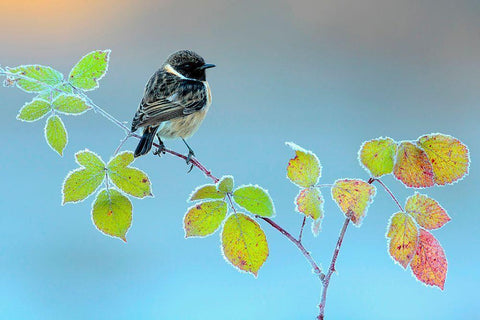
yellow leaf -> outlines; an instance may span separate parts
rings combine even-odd
[[[315,220],[323,218],[323,199],[319,189],[317,188],[307,188],[309,189],[304,189],[300,191],[296,198],[295,202],[297,207],[297,211]]]
[[[395,156],[397,149],[397,144],[393,139],[389,138],[379,138],[372,140],[368,141],[363,144],[359,152],[359,158],[362,164],[371,172],[372,176],[377,177],[387,174],[392,173],[394,164]]]
[[[333,199],[342,211],[357,227],[361,225],[362,220],[366,213],[369,204],[373,201],[376,191],[375,187],[361,180],[344,179],[342,180],[337,180],[331,190]]]
[[[450,218],[444,209],[439,205],[437,201],[423,194],[415,193],[414,195],[408,198],[406,204],[405,209],[408,213],[414,217],[418,224],[424,228],[429,229],[434,229],[442,227],[446,223],[451,220]]]
[[[306,150],[291,142],[285,143],[292,148],[295,152],[295,157],[290,160],[287,167],[287,177],[295,184],[301,187],[307,188],[316,185],[321,175],[321,166],[319,161],[317,157],[313,152]]]
[[[420,137],[417,141],[417,143],[426,153],[433,169],[435,183],[441,185],[450,184],[464,177],[468,173],[469,165],[469,150],[464,144],[457,139],[448,135],[438,134],[431,134]]]
[[[390,239],[389,244],[389,252],[393,259],[397,261],[403,268],[406,268],[412,259],[415,253],[418,240],[418,229],[412,217],[402,212],[398,212],[391,217],[387,237]]]

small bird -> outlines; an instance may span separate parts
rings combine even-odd
[[[143,127],[143,135],[134,153],[135,158],[148,153],[151,149],[155,135],[157,135],[160,147],[153,153],[160,155],[165,147],[162,139],[182,138],[188,149],[187,165],[195,154],[185,140],[196,132],[206,115],[211,104],[211,92],[206,77],[205,70],[216,66],[212,64],[207,64],[201,56],[191,50],[181,50],[170,55],[162,66],[155,72],[146,85],[143,98],[132,121],[132,132],[136,131],[139,127]]]

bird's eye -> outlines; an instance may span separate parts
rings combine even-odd
[[[188,68],[187,69],[191,67],[191,65],[187,63],[188,64],[184,64],[184,68]]]

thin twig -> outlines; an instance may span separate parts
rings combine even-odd
[[[322,272],[320,268],[310,254],[305,248],[301,242],[293,237],[289,232],[284,229],[272,220],[268,218],[259,216],[256,216],[256,218],[262,219],[285,236],[286,237],[293,243],[295,244],[302,253],[307,260],[311,265],[314,270],[314,273],[318,275],[321,281],[322,279],[322,282],[325,276]]]
[[[306,221],[306,216],[304,216],[300,231],[298,239],[299,242],[303,241],[302,240],[302,236],[304,228]]]
[[[403,207],[402,207],[397,199],[387,186],[379,179],[377,178],[373,178],[373,181],[375,181],[379,183],[391,197],[395,202],[401,211],[404,212],[404,211]]]
[[[335,270],[335,265],[342,243],[346,230],[351,219],[346,218],[340,233],[333,255],[330,266],[326,275],[323,281],[323,287],[321,301],[319,307],[319,316],[316,318],[319,320],[323,320],[324,318],[325,307],[326,299],[327,292],[331,276]]]
[[[122,139],[119,145],[116,149],[114,153],[114,156],[118,153],[123,145],[128,139],[128,138],[132,135],[128,134],[123,138],[125,139]]]

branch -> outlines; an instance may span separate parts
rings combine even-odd
[[[372,182],[375,181],[379,183],[391,197],[395,202],[401,211],[404,212],[404,211],[403,207],[402,207],[397,199],[387,186],[379,179],[377,178],[371,178],[369,181],[371,180]]]
[[[291,234],[276,223],[272,220],[268,218],[256,215],[256,218],[262,219],[285,236],[286,237],[293,243],[295,244],[302,253],[307,260],[311,265],[314,270],[315,274],[317,274],[322,281],[324,280],[325,276],[322,272],[320,268],[300,241],[294,238]]]
[[[340,233],[333,255],[330,266],[326,275],[323,281],[323,287],[321,301],[319,307],[319,316],[316,318],[319,320],[324,320],[324,315],[326,299],[327,292],[331,276],[335,270],[335,265],[342,243],[346,230],[351,219],[346,218]]]

